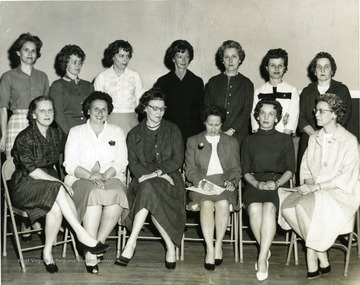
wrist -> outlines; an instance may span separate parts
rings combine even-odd
[[[277,188],[279,188],[281,184],[279,180],[277,180],[275,181],[276,187]]]
[[[109,179],[109,178],[107,174],[105,173],[101,174],[103,175],[103,179],[101,180],[106,181]]]

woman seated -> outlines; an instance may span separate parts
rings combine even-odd
[[[65,140],[65,135],[58,129],[50,126],[54,119],[54,113],[53,102],[49,97],[41,96],[32,100],[29,106],[28,118],[30,125],[17,136],[12,152],[16,169],[12,177],[12,184],[11,191],[12,201],[15,206],[26,211],[32,223],[42,217],[45,217],[45,245],[43,251],[43,260],[47,271],[51,273],[59,272],[52,255],[52,247],[55,241],[62,222],[63,215],[76,234],[78,241],[78,249],[96,254],[104,251],[110,247],[99,242],[93,237],[82,227],[77,218],[75,206],[71,197],[74,193],[71,187],[63,183],[58,179],[54,164],[58,161],[60,152],[63,148]]]
[[[321,129],[310,136],[308,147],[302,159],[300,173],[300,181],[302,185],[298,187],[298,191],[286,198],[281,207],[283,216],[292,229],[305,240],[307,251],[307,263],[308,269],[307,278],[312,279],[318,277],[321,271],[324,275],[332,271],[328,260],[327,251],[334,243],[338,235],[353,231],[353,216],[359,207],[360,201],[359,160],[358,143],[356,137],[344,129],[341,125],[346,113],[346,106],[338,95],[326,93],[318,97],[315,112],[317,124]]]
[[[203,112],[203,120],[206,130],[188,139],[187,144],[185,158],[185,169],[187,179],[194,185],[206,191],[214,192],[214,185],[221,187],[225,190],[218,194],[208,195],[190,191],[189,196],[192,205],[198,204],[200,208],[200,222],[206,246],[206,253],[204,265],[207,270],[214,270],[215,265],[220,265],[223,259],[222,246],[222,242],[229,220],[229,204],[236,205],[237,194],[235,190],[241,178],[239,145],[237,139],[229,136],[220,131],[226,116],[226,112],[223,108],[213,105],[205,108]],[[216,230],[216,239],[214,247],[214,226]]]
[[[159,88],[153,88],[143,94],[136,111],[146,114],[146,118],[129,132],[127,140],[130,172],[134,175],[127,194],[130,207],[129,215],[125,222],[131,233],[120,258],[116,260],[115,264],[126,267],[134,254],[137,238],[149,213],[154,224],[160,233],[166,245],[165,267],[169,269],[174,269],[176,265],[175,246],[180,246],[185,224],[185,193],[184,182],[179,170],[183,166],[184,148],[180,130],[175,124],[162,119],[166,109],[165,102],[165,95]]]
[[[122,129],[114,125],[108,124],[106,120],[113,110],[112,99],[108,94],[99,91],[95,91],[88,96],[84,103],[84,115],[88,118],[87,123],[70,129],[68,138],[65,149],[65,158],[64,165],[68,174],[65,178],[65,182],[70,185],[74,190],[73,198],[81,221],[84,227],[93,237],[102,242],[104,242],[119,221],[119,219],[124,220],[128,212],[128,203],[126,195],[125,176],[125,172],[127,164],[127,151],[125,134]],[[88,252],[85,256],[86,269],[89,273],[98,274],[97,256]]]
[[[241,150],[241,157],[243,174],[246,184],[243,195],[243,200],[249,215],[250,225],[253,233],[260,247],[258,259],[255,264],[256,276],[259,281],[267,280],[270,254],[270,248],[276,232],[277,223],[276,218],[276,214],[279,207],[278,188],[283,185],[287,186],[295,171],[295,161],[294,146],[291,137],[276,130],[275,125],[282,119],[282,108],[280,103],[276,100],[272,98],[264,98],[257,103],[254,111],[254,115],[260,127],[257,133],[250,136],[245,139]]]

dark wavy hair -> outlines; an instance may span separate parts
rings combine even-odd
[[[105,51],[105,61],[108,66],[111,66],[113,63],[113,59],[114,55],[118,53],[120,49],[122,49],[126,52],[129,52],[129,57],[131,58],[133,53],[133,49],[130,43],[126,41],[122,40],[117,40],[109,44]]]
[[[75,55],[79,57],[83,63],[85,60],[86,56],[84,52],[79,46],[75,45],[67,45],[62,48],[57,57],[57,61],[58,65],[57,65],[62,72],[65,73],[69,60],[71,55]]]
[[[312,60],[310,64],[310,69],[313,74],[315,74],[317,62],[317,60],[321,58],[325,58],[329,59],[332,71],[332,78],[335,74],[337,69],[337,66],[334,59],[331,55],[330,53],[324,52],[319,52]]]
[[[48,101],[52,103],[53,109],[54,107],[54,103],[53,99],[47,96],[39,96],[35,98],[30,102],[28,110],[27,118],[29,122],[29,124],[34,124],[36,119],[33,118],[33,115],[37,107],[38,103],[44,101]],[[54,111],[54,117],[55,115],[55,109]]]
[[[270,59],[275,59],[282,58],[284,61],[284,67],[285,65],[284,73],[286,73],[288,65],[288,53],[284,50],[280,48],[276,48],[278,49],[270,49],[264,57],[262,66],[264,69],[265,71]]]
[[[26,42],[30,42],[34,43],[36,47],[36,51],[37,59],[41,57],[41,49],[43,45],[43,44],[39,37],[31,34],[29,33],[22,33],[17,39],[11,47],[10,50],[10,55],[11,59],[16,65],[20,64],[20,59],[17,53],[22,47]]]
[[[139,101],[139,103],[135,110],[136,112],[140,114],[144,114],[145,113],[144,111],[148,104],[151,100],[161,100],[165,102],[166,100],[166,96],[162,89],[157,87],[154,87],[145,92],[142,96]]]
[[[189,42],[185,40],[180,39],[175,41],[174,41],[168,49],[167,49],[165,57],[165,63],[168,68],[172,70],[176,69],[175,68],[175,65],[173,61],[177,52],[183,53],[188,50],[189,56],[190,58],[189,63],[193,60],[194,56],[194,50],[192,46]]]
[[[207,121],[208,117],[212,115],[215,116],[219,116],[222,124],[225,122],[226,116],[226,112],[225,108],[219,106],[213,105],[209,105],[204,108],[201,114],[201,118],[204,123]]]
[[[113,101],[112,97],[108,94],[104,92],[98,91],[94,91],[87,97],[83,103],[83,112],[84,116],[88,119],[90,117],[89,112],[92,102],[96,100],[102,100],[106,102],[107,104],[108,110],[108,114],[109,116],[112,112],[114,107],[113,105]]]
[[[223,61],[224,54],[225,50],[230,48],[234,48],[237,50],[239,57],[240,61],[240,65],[242,63],[245,58],[245,52],[242,47],[239,43],[233,40],[226,40],[228,41],[224,41],[220,47],[218,49],[216,57],[217,57],[217,61],[222,63]]]
[[[347,108],[343,101],[338,95],[331,93],[326,93],[318,96],[316,100],[316,103],[322,102],[326,102],[329,106],[336,116],[336,122],[340,124],[342,124],[346,114]]]
[[[276,125],[281,120],[282,116],[282,111],[283,109],[280,103],[280,102],[273,98],[269,97],[265,97],[258,102],[254,110],[254,117],[259,124],[259,119],[258,119],[260,112],[261,107],[266,104],[271,105],[273,105],[275,110],[276,110],[276,116],[277,122],[275,121],[274,125]]]

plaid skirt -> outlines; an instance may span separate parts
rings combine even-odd
[[[5,143],[5,147],[6,157],[7,159],[11,157],[11,151],[13,147],[15,139],[20,132],[26,128],[29,124],[28,120],[27,119],[28,110],[26,109],[16,109],[18,110],[14,110],[12,115],[9,120],[6,135]]]

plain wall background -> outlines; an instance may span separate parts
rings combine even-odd
[[[332,54],[336,61],[338,69],[334,79],[344,82],[351,90],[359,90],[359,0],[172,0],[155,1],[135,0],[132,1],[95,1],[91,2],[71,1],[0,2],[0,74],[10,69],[7,50],[22,32],[29,32],[40,37],[44,44],[41,57],[34,67],[47,73],[50,83],[58,78],[54,68],[55,56],[65,44],[77,44],[84,50],[87,56],[80,77],[91,82],[104,68],[102,65],[103,53],[108,44],[117,39],[124,39],[130,42],[135,50],[129,66],[140,73],[146,90],[152,86],[157,78],[168,72],[163,62],[166,49],[175,39],[186,39],[194,46],[195,57],[189,68],[206,82],[211,77],[219,73],[215,63],[215,52],[224,40],[232,39],[240,42],[246,53],[246,57],[239,71],[251,79],[257,88],[264,83],[259,70],[259,66],[268,49],[281,47],[289,52],[289,69],[284,79],[299,89],[304,88],[310,81],[307,75],[307,67],[317,52],[326,51]]]

